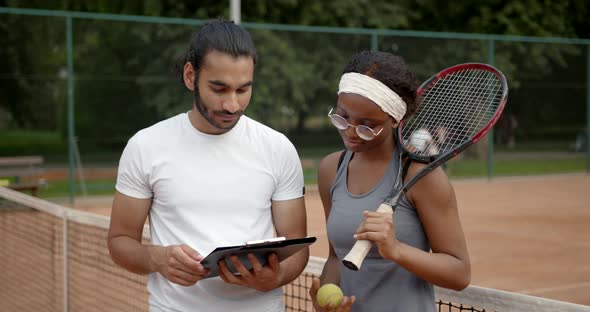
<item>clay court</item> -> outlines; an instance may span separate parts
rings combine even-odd
[[[453,181],[458,200],[461,218],[467,240],[472,266],[472,284],[481,286],[582,304],[590,305],[590,228],[587,223],[590,218],[590,175],[573,176],[549,176],[541,177],[497,178],[491,181],[483,180],[471,180]],[[323,212],[317,192],[309,192],[307,203],[309,222],[309,234],[320,237],[320,243],[313,246],[312,255],[327,257]]]
[[[453,181],[459,204],[460,213],[470,253],[472,265],[472,284],[475,285],[581,304],[590,305],[590,225],[590,175],[557,175],[555,176],[495,178],[491,181],[483,179]],[[319,241],[311,247],[311,255],[327,257],[327,242],[323,211],[317,190],[314,186],[309,186],[306,196],[309,235],[317,236]],[[78,200],[76,206],[80,209],[108,215],[111,198],[106,197]]]

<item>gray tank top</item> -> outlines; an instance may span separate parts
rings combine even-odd
[[[435,311],[434,293],[432,285],[393,262],[383,259],[379,254],[377,248],[373,246],[359,271],[352,271],[340,263],[340,286],[346,296],[356,295],[356,301],[352,310],[358,312],[363,311],[372,312],[385,311],[424,312]],[[347,183],[347,170],[352,154],[348,149],[338,170],[331,191],[331,209],[327,223],[328,238],[332,245],[338,258],[342,260],[354,244],[353,235],[363,219],[362,214],[364,210],[375,210],[389,196],[396,179],[399,163],[397,150],[384,175],[369,193],[361,195],[354,195],[348,192]],[[404,195],[394,213],[394,222],[397,239],[402,242],[428,252],[430,248],[429,243],[416,210],[409,202]]]

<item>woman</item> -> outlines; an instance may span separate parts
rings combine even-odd
[[[470,283],[470,262],[453,189],[444,171],[439,167],[423,178],[403,196],[393,216],[375,212],[376,208],[389,196],[398,175],[400,152],[395,136],[397,126],[403,118],[409,118],[416,110],[416,78],[401,58],[385,52],[367,51],[354,55],[345,69],[339,85],[337,105],[328,113],[332,122],[337,127],[346,148],[344,152],[339,151],[326,156],[319,164],[318,185],[325,212],[329,242],[329,256],[319,280],[315,278],[310,293],[317,311],[324,311],[317,306],[316,296],[319,286],[329,282],[339,285],[346,296],[336,311],[435,311],[433,285],[458,290],[465,288]],[[340,263],[357,240],[371,240],[374,244],[359,271],[351,271]],[[411,161],[404,179],[404,183],[426,165]]]

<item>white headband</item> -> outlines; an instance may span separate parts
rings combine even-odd
[[[399,122],[405,115],[407,105],[400,96],[380,81],[369,76],[354,72],[350,72],[342,75],[339,85],[339,89],[338,94],[343,93],[352,93],[360,95],[367,98],[380,106],[383,111],[387,113]]]

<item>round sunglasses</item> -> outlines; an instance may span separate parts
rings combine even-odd
[[[361,125],[355,126],[351,124],[343,117],[339,115],[332,112],[334,108],[331,108],[328,114],[328,116],[335,127],[340,130],[346,130],[350,127],[355,128],[356,134],[364,140],[368,141],[372,140],[382,132],[385,127],[391,120],[391,118],[386,122],[378,132],[376,132],[371,128],[365,125]]]

